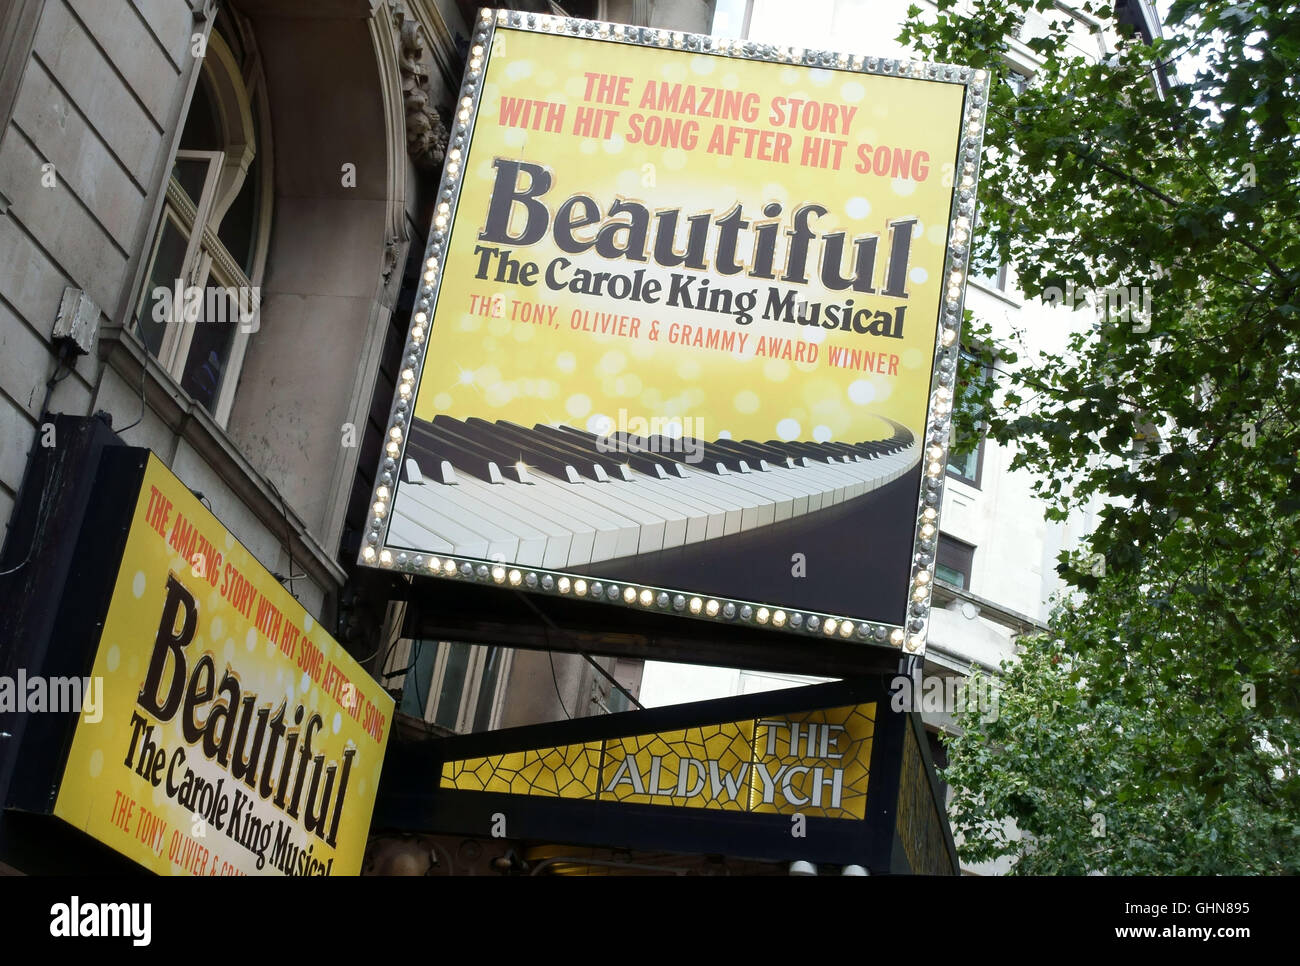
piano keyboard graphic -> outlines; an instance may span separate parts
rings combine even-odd
[[[601,452],[596,435],[567,426],[524,425],[472,418],[463,421],[440,415],[431,422],[412,420],[387,543],[392,546],[556,569],[671,549],[786,521],[856,499],[904,475],[919,463],[920,445],[908,429],[888,419],[895,431],[889,438],[858,443],[702,441],[702,461],[686,462],[695,452],[670,438],[613,435],[602,442],[615,452]]]

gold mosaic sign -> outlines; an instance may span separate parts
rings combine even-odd
[[[746,813],[801,814],[827,818],[864,819],[876,709],[875,702],[772,716],[451,761],[443,765],[439,788],[628,804],[698,808]]]

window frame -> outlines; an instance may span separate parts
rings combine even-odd
[[[981,419],[981,429],[974,449],[969,455],[975,456],[975,470],[973,478],[954,468],[953,458],[955,435],[955,429],[951,427],[948,443],[948,452],[945,465],[945,476],[960,481],[976,489],[982,489],[982,476],[987,432],[984,423]],[[964,345],[959,350],[958,366],[963,358],[978,362],[978,357]],[[985,382],[991,378],[992,367],[986,364],[981,367],[980,380]],[[960,406],[960,399],[956,402]]]
[[[936,577],[965,591],[970,592],[971,588],[974,558],[977,547],[941,530],[936,547],[935,561]],[[956,585],[937,574],[940,566],[964,576],[964,583]],[[948,563],[939,559],[946,555]],[[958,566],[950,566],[954,562]]]
[[[386,678],[402,671],[402,688],[416,688],[418,696],[423,698],[422,717],[426,723],[436,724],[441,703],[440,695],[452,660],[454,647],[466,647],[470,649],[463,682],[459,690],[453,725],[442,725],[460,735],[473,732],[490,655],[494,648],[501,651],[501,662],[497,671],[486,724],[482,731],[496,730],[500,725],[505,703],[505,695],[513,657],[513,649],[462,641],[404,639],[393,662],[396,667],[385,674]],[[418,663],[415,659],[423,646],[437,648],[428,681],[417,681],[411,676],[418,674]]]
[[[153,234],[130,329],[139,338],[140,317],[152,310],[152,277],[168,218],[187,243],[179,280],[183,289],[202,288],[206,307],[208,287],[248,291],[253,318],[260,319],[260,284],[265,271],[274,199],[273,162],[269,133],[269,119],[259,55],[250,47],[248,63],[241,66],[227,41],[216,30],[210,31],[199,81],[215,104],[225,148],[221,150],[176,149],[165,190],[165,197]],[[249,177],[257,177],[258,198],[249,276],[219,238],[220,224]],[[184,301],[173,298],[163,338],[155,360],[180,387],[183,382],[197,325],[205,322],[186,323],[181,316]],[[252,331],[239,321],[237,313],[232,324],[236,327],[222,368],[221,383],[210,406],[203,406],[221,428],[227,426]],[[200,198],[192,199],[173,175],[176,161],[204,160],[208,163]],[[248,171],[255,157],[261,162],[255,174]]]

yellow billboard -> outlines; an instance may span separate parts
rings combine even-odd
[[[91,674],[103,683],[102,719],[78,721],[54,808],[55,814],[155,873],[195,875],[343,875],[359,873],[395,702],[152,453],[148,458]]]
[[[731,43],[717,39],[498,10],[484,15],[470,53],[360,562],[459,579],[476,579],[701,617],[901,645],[908,601],[928,601],[928,574],[913,588],[916,554],[932,543],[943,472],[984,91],[984,75],[956,68]]]

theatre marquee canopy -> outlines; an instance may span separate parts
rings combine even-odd
[[[363,565],[428,576],[919,652],[924,650],[987,86],[982,70],[773,46],[519,12],[485,11],[475,28],[360,555]]]

